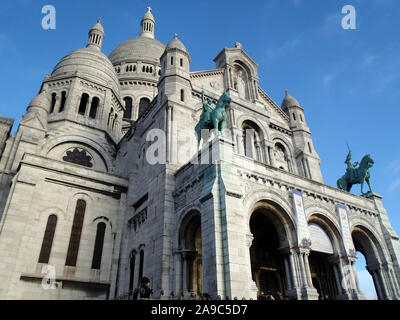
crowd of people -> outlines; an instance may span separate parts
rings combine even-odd
[[[146,277],[143,277],[140,282],[140,286],[134,290],[133,295],[133,300],[142,299],[146,300],[150,299],[153,292],[150,286],[150,279]],[[263,291],[260,291],[257,296],[257,300],[289,300],[287,293],[282,293],[279,291],[273,292],[268,290],[265,294]],[[205,293],[199,298],[202,300],[212,300],[212,298],[209,294]],[[329,300],[328,295],[319,295],[319,300]],[[218,295],[217,300],[222,300]],[[195,299],[194,295],[192,299]]]
[[[258,295],[258,300],[289,300],[287,293],[282,294],[280,291],[278,291],[274,293],[271,291],[269,291],[265,293],[262,291],[260,291]]]

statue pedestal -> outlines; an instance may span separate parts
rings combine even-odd
[[[234,142],[226,137],[218,136],[203,146],[197,155],[197,159],[199,164],[212,164],[219,163],[223,161],[231,163],[233,162],[233,152]]]

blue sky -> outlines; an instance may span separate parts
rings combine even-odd
[[[45,75],[50,73],[58,61],[68,52],[86,46],[88,29],[101,17],[106,34],[103,50],[107,55],[122,42],[139,34],[139,22],[149,4],[152,8],[156,21],[156,38],[167,44],[176,32],[192,56],[191,71],[215,68],[213,59],[223,47],[232,47],[235,41],[241,42],[245,51],[259,64],[260,86],[280,105],[286,88],[302,104],[313,137],[314,145],[322,160],[321,166],[325,183],[334,186],[345,169],[344,161],[347,153],[346,139],[352,148],[354,160],[359,160],[368,152],[376,160],[371,172],[372,189],[384,197],[384,202],[394,229],[400,234],[400,216],[398,201],[400,190],[400,152],[399,145],[400,89],[400,42],[398,34],[400,27],[400,2],[395,0],[283,0],[245,1],[119,1],[3,0],[0,15],[0,115],[19,119],[30,101],[36,94]],[[341,8],[348,3],[356,8],[356,30],[344,30],[341,26]],[[48,3],[56,7],[56,30],[45,30],[41,29],[42,7]],[[354,186],[352,192],[359,193],[359,186]],[[365,264],[361,259],[357,264],[358,268]]]

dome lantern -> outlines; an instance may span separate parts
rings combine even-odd
[[[149,38],[154,39],[155,20],[154,17],[151,12],[151,6],[147,7],[148,10],[143,17],[141,21],[141,24],[142,28],[140,36]]]
[[[101,18],[99,18],[96,24],[92,26],[92,27],[89,32],[89,36],[87,48],[95,48],[99,50],[101,50],[103,39],[104,41],[104,29],[101,23]]]

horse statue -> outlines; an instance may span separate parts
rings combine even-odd
[[[219,99],[216,105],[215,109],[211,107],[211,99],[208,99],[208,102],[205,101],[204,96],[204,89],[202,93],[203,111],[199,121],[195,128],[198,146],[198,150],[200,150],[202,138],[201,133],[202,129],[210,130],[215,129],[215,136],[220,136],[225,128],[227,115],[226,110],[229,107],[232,100],[228,92],[224,92]]]
[[[351,160],[351,154],[350,151],[345,163],[347,163],[348,167],[344,176],[337,180],[337,187],[340,189],[345,190],[349,192],[354,184],[361,184],[361,195],[366,195],[363,191],[364,182],[366,181],[369,188],[369,192],[373,192],[372,191],[369,179],[370,179],[370,173],[369,169],[373,166],[374,162],[370,155],[368,154],[363,157],[358,167],[357,168],[358,163],[353,163]]]

